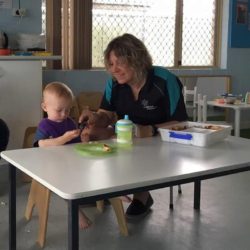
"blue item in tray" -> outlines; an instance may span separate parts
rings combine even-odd
[[[15,52],[15,56],[32,56],[33,55],[32,52],[18,51],[20,52]]]

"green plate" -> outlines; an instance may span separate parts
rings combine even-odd
[[[83,155],[88,156],[105,156],[113,154],[117,152],[117,147],[113,146],[115,145],[105,144],[108,145],[110,147],[110,151],[104,151],[104,143],[89,143],[85,144],[77,144],[75,147],[78,152]]]

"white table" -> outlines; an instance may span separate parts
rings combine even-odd
[[[84,204],[98,200],[136,192],[161,188],[184,183],[194,182],[194,208],[200,209],[200,189],[202,180],[239,172],[250,170],[250,156],[249,152],[250,144],[250,140],[236,137],[231,137],[208,148],[203,148],[174,143],[162,142],[159,137],[136,139],[133,147],[129,150],[120,151],[112,156],[102,158],[92,157],[85,157],[76,152],[73,144],[69,145],[53,147],[12,150],[2,152],[0,156],[10,163],[9,171],[10,195],[9,208],[10,226],[9,249],[16,250],[16,167],[38,181],[55,193],[68,201],[68,249],[73,250],[79,250],[78,208],[79,204]]]
[[[235,113],[234,124],[235,125],[234,132],[235,130],[234,135],[238,137],[240,136],[240,119],[241,121],[240,114],[241,110],[243,110],[250,109],[250,104],[244,104],[246,103],[238,104],[230,104],[222,103],[222,104],[215,101],[209,101],[206,103],[210,106],[213,106],[221,108],[226,108],[233,109]]]

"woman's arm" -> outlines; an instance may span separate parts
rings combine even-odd
[[[155,136],[157,133],[157,129],[163,127],[167,126],[168,125],[179,123],[178,121],[168,121],[170,122],[166,122],[159,124],[146,125],[142,125],[136,124],[135,127],[135,136],[140,138],[147,137]]]

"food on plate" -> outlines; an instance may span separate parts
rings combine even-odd
[[[88,143],[84,143],[76,144],[75,147],[77,151],[81,154],[85,156],[99,156],[104,157],[102,156],[108,155],[115,154],[118,150],[116,146],[93,141],[94,142]]]
[[[110,146],[106,145],[108,144],[103,144],[103,151],[106,152],[110,152],[111,150]]]

